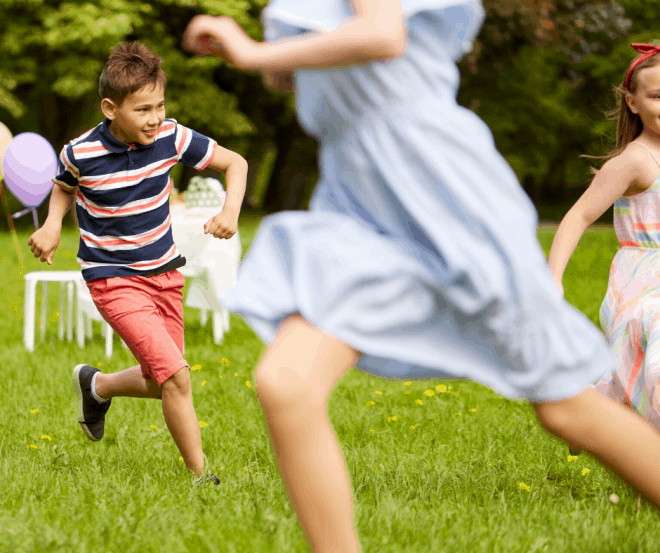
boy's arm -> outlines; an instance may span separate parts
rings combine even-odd
[[[226,198],[222,211],[205,224],[204,228],[205,234],[211,234],[217,238],[230,238],[236,233],[238,217],[245,193],[248,168],[247,161],[240,155],[216,144],[212,160],[207,167],[225,173],[226,191]]]
[[[59,243],[62,226],[62,220],[75,201],[77,188],[70,192],[65,192],[59,185],[54,185],[51,194],[48,216],[43,226],[32,234],[28,241],[28,244],[35,257],[38,257],[42,262],[46,261],[50,265],[52,265],[52,258]]]

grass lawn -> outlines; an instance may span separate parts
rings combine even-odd
[[[295,552],[308,550],[301,530],[291,510],[274,463],[255,392],[253,373],[264,346],[239,317],[232,316],[231,329],[220,346],[213,345],[211,327],[201,328],[198,313],[186,309],[186,359],[202,368],[191,373],[196,410],[201,422],[204,450],[222,485],[194,489],[166,427],[158,400],[115,399],[106,419],[106,436],[100,443],[89,442],[77,424],[77,405],[70,378],[73,367],[82,361],[113,373],[135,364],[129,352],[116,342],[112,359],[106,359],[97,325],[95,339],[81,351],[74,343],[57,341],[58,290],[53,285],[48,306],[50,320],[45,342],[38,342],[32,355],[22,345],[23,283],[9,234],[0,234],[0,470],[0,553],[41,552],[139,553],[159,552]],[[567,447],[541,430],[528,403],[508,400],[477,384],[460,381],[387,381],[353,370],[343,378],[330,399],[330,415],[343,447],[353,484],[356,521],[364,552],[657,552],[660,516],[647,502],[638,513],[634,491],[586,454],[569,461]],[[606,288],[609,265],[617,247],[613,229],[588,230],[566,272],[566,298],[595,321]],[[53,270],[76,269],[77,234],[68,229],[55,256]],[[252,239],[260,219],[246,216],[239,224],[245,248]],[[539,239],[547,254],[555,229],[540,228]],[[26,271],[47,269],[30,256]],[[615,506],[608,499],[614,492],[621,498]],[[22,233],[19,240],[25,245],[29,234]]]

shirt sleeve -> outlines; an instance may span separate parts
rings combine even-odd
[[[217,144],[215,140],[209,138],[197,132],[177,123],[176,142],[177,160],[186,165],[191,166],[198,170],[202,170],[206,168],[213,158],[214,151]]]
[[[62,150],[58,159],[56,176],[52,179],[53,183],[61,188],[64,192],[71,193],[75,192],[78,186],[78,179],[80,174],[78,169],[74,163],[73,150],[71,145],[69,142]]]

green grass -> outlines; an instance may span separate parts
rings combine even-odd
[[[308,550],[276,470],[254,390],[253,372],[264,346],[240,318],[232,316],[232,328],[220,346],[213,346],[210,326],[201,329],[197,312],[186,310],[186,359],[203,368],[191,373],[197,415],[208,424],[202,430],[203,445],[212,469],[221,477],[221,485],[194,489],[164,422],[159,401],[116,398],[108,415],[105,438],[99,444],[88,441],[77,424],[77,407],[70,380],[72,367],[81,362],[99,365],[103,371],[118,371],[135,364],[129,353],[116,342],[112,359],[105,360],[100,332],[84,349],[56,339],[57,322],[50,322],[45,342],[38,342],[33,355],[24,351],[22,341],[23,284],[9,234],[0,234],[0,471],[0,553],[8,552],[295,552]],[[343,378],[331,397],[330,416],[341,441],[352,479],[357,526],[365,552],[585,552],[657,551],[660,518],[647,502],[637,513],[635,492],[586,454],[569,463],[566,446],[542,431],[527,403],[508,400],[475,383],[450,380],[451,393],[435,390],[439,382],[404,382],[380,380],[353,370]],[[565,285],[567,299],[596,321],[616,243],[612,229],[594,229],[586,233],[567,271]],[[66,230],[52,270],[76,269],[77,235]],[[242,218],[240,228],[245,247],[253,237],[259,218]],[[547,253],[555,229],[542,228],[538,236]],[[54,321],[58,294],[53,286],[47,311]],[[47,269],[30,256],[27,271]],[[607,498],[615,492],[622,500],[613,506]],[[29,235],[19,236],[24,245]]]

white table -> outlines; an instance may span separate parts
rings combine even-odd
[[[235,282],[241,255],[241,246],[238,231],[231,239],[219,239],[204,233],[204,224],[219,212],[222,208],[201,208],[187,209],[183,206],[171,205],[171,224],[174,241],[179,251],[186,259],[186,265],[178,270],[186,277],[191,279],[184,305],[201,310],[202,324],[206,324],[208,310],[213,313],[213,334],[215,343],[219,345],[225,331],[229,330],[229,313],[219,305],[219,299]]]

